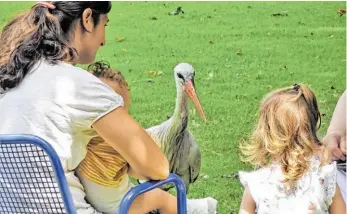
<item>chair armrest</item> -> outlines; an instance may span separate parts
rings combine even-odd
[[[175,185],[177,193],[177,202],[178,214],[186,214],[187,207],[186,202],[186,198],[185,185],[184,183],[179,176],[176,175],[171,173],[168,177],[168,178],[164,180],[154,181],[148,181],[134,187],[130,190],[127,193],[122,200],[119,207],[119,214],[127,214],[130,207],[135,198],[140,195],[144,193],[160,187],[169,183],[173,183]]]

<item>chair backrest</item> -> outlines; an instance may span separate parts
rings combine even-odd
[[[52,214],[75,214],[76,212],[60,160],[52,146],[42,139],[31,135],[0,135],[0,213],[19,214],[29,213]]]

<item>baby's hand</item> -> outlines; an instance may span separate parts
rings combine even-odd
[[[332,160],[340,160],[338,159],[345,161],[346,159],[346,137],[344,133],[340,131],[333,131],[329,133],[324,137],[323,142],[329,149],[332,153]]]

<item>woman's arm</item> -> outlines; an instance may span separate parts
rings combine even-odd
[[[344,132],[345,135],[346,133],[346,93],[346,89],[339,99],[334,111],[329,127],[327,131],[328,133],[334,131],[340,131]]]
[[[346,113],[346,91],[345,91],[340,98],[336,106],[326,135],[323,140],[324,144],[326,144],[331,151],[333,155],[333,160],[342,159],[340,160],[345,160],[346,150],[346,143],[345,139],[346,135],[346,118],[347,120]]]
[[[128,172],[127,172],[129,176],[130,176],[136,179],[143,180],[147,180],[146,178],[142,176],[138,173],[129,165],[128,168]]]
[[[146,132],[127,112],[123,107],[119,107],[101,118],[94,123],[93,127],[102,138],[107,142],[128,161],[129,165],[136,173],[140,177],[152,180],[159,180],[166,179],[169,174],[169,164],[167,159],[152,139]]]

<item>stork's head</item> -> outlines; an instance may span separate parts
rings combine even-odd
[[[194,79],[195,73],[194,69],[191,64],[185,63],[179,63],[174,69],[174,76],[176,81],[177,87],[180,87],[184,89],[188,96],[193,102],[196,108],[199,112],[202,118],[206,121],[206,117],[203,110],[201,105],[197,94],[195,88]]]

